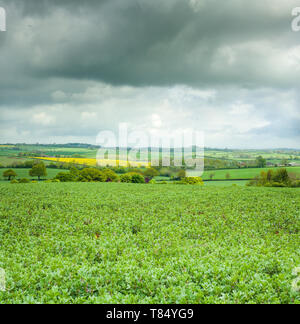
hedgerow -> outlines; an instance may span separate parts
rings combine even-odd
[[[291,173],[290,175],[286,169],[278,169],[276,172],[272,170],[268,170],[267,172],[263,171],[261,173],[258,177],[256,177],[248,183],[248,186],[265,187],[291,187],[295,188],[300,187],[300,182],[298,178],[293,178]]]

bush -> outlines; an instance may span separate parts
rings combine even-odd
[[[149,168],[145,171],[143,172],[145,173],[143,173],[145,177],[149,178],[151,181],[154,177],[159,176],[159,172],[155,169],[153,168]]]
[[[17,180],[13,179],[13,181],[12,179],[10,183],[13,184],[18,184],[20,182]]]
[[[291,183],[291,179],[290,181],[289,175],[286,169],[280,169],[273,175],[272,180],[277,183],[282,183],[286,185],[290,185]]]
[[[189,185],[204,185],[204,183],[201,177],[187,177],[182,180],[182,183]]]
[[[300,180],[298,180],[294,182],[292,184],[293,189],[294,188],[300,188]]]
[[[106,182],[117,182],[119,179],[118,175],[113,171],[109,169],[105,169],[102,171],[103,173],[106,177]]]
[[[176,178],[178,180],[184,180],[182,179],[186,178],[186,171],[185,170],[181,170],[177,173]]]
[[[58,173],[54,179],[55,180],[59,182],[71,182],[75,181],[75,179],[71,173],[65,172],[62,172]]]
[[[271,187],[287,187],[287,185],[283,183],[277,182],[272,182],[271,185]]]
[[[132,178],[130,174],[126,173],[128,174],[124,174],[120,176],[120,181],[123,183],[130,183],[132,182]]]
[[[145,180],[143,176],[137,173],[135,173],[131,175],[131,182],[134,183],[141,183],[139,184],[145,183]]]
[[[86,168],[81,171],[80,172],[78,180],[82,182],[106,182],[108,178],[106,174],[103,172],[95,168]]]
[[[27,184],[30,183],[30,180],[26,178],[24,178],[20,180],[19,183]]]

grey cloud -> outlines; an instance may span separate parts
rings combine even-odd
[[[62,141],[81,138],[92,140],[101,128],[116,128],[118,122],[127,121],[147,127],[152,114],[158,114],[165,123],[165,127],[182,127],[191,125],[205,129],[209,137],[208,142],[213,146],[264,145],[259,141],[265,141],[269,145],[285,141],[286,146],[293,145],[300,139],[299,128],[299,106],[300,102],[298,81],[300,76],[300,35],[291,31],[291,9],[299,4],[297,0],[255,0],[246,3],[242,0],[122,0],[0,0],[0,6],[7,8],[8,20],[8,32],[0,34],[0,128],[0,141],[23,138],[30,140],[38,138],[45,143],[56,136]]]
[[[291,11],[295,0],[286,1],[285,4],[276,0],[275,4],[282,9],[276,11],[269,0],[264,5],[259,1],[253,1],[245,6],[245,2],[241,0],[226,1],[226,5],[217,0],[203,1],[199,11],[194,11],[189,0],[168,0],[160,1],[138,0],[90,1],[30,1],[22,2],[20,13],[20,19],[32,17],[32,26],[28,32],[29,40],[27,44],[21,43],[25,47],[24,68],[26,73],[36,78],[54,77],[97,80],[113,84],[128,84],[136,86],[186,84],[194,86],[237,84],[248,86],[273,85],[281,86],[295,81],[299,76],[299,72],[291,69],[282,76],[282,69],[273,69],[269,62],[278,63],[280,50],[283,56],[287,46],[293,46],[299,43],[298,38],[290,29]],[[19,8],[21,1],[14,0],[15,8]],[[274,53],[268,52],[268,45],[274,48]]]

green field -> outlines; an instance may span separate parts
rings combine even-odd
[[[171,185],[151,185],[84,183],[43,183],[23,185],[2,183],[0,187],[1,204],[0,209],[0,267],[6,271],[6,292],[0,292],[0,303],[300,303],[300,294],[292,290],[293,269],[300,266],[300,191],[296,189],[231,187],[226,188]]]
[[[224,150],[219,150],[205,149],[205,156],[214,158],[223,159],[227,159],[241,161],[251,161],[255,160],[258,156],[262,156],[269,161],[273,163],[279,163],[285,159],[291,161],[300,162],[300,150],[290,150],[286,149],[278,150]]]
[[[230,174],[230,179],[234,180],[237,179],[252,179],[257,176],[263,171],[267,171],[271,169],[274,170],[278,170],[278,168],[248,168],[246,169],[233,169],[223,170],[209,171],[205,171],[203,175],[203,179],[206,180],[210,179],[210,174],[214,174],[216,175],[212,178],[214,179],[221,180],[225,180],[226,178],[227,173]],[[299,179],[300,177],[300,167],[287,167],[288,172],[299,174]]]
[[[243,181],[207,181],[205,182],[205,186],[220,186],[218,187],[231,186],[235,185],[242,186],[246,186],[246,185],[249,181],[245,180],[247,181],[241,180]]]
[[[17,179],[27,178],[30,179],[37,179],[36,177],[34,178],[30,177],[29,174],[30,169],[23,169],[19,168],[21,169],[13,169],[17,174],[16,180]],[[47,176],[45,177],[41,177],[44,179],[52,179],[60,172],[66,172],[66,170],[52,169],[47,168]],[[7,181],[7,180],[3,178],[3,172],[4,172],[8,169],[0,169],[0,181]]]

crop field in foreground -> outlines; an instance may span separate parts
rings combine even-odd
[[[292,290],[293,269],[300,266],[300,189],[289,189],[229,187],[225,188],[171,185],[144,185],[105,183],[45,183],[21,185],[2,184],[0,186],[0,267],[6,271],[6,292],[0,292],[0,303],[300,303],[300,294]]]

